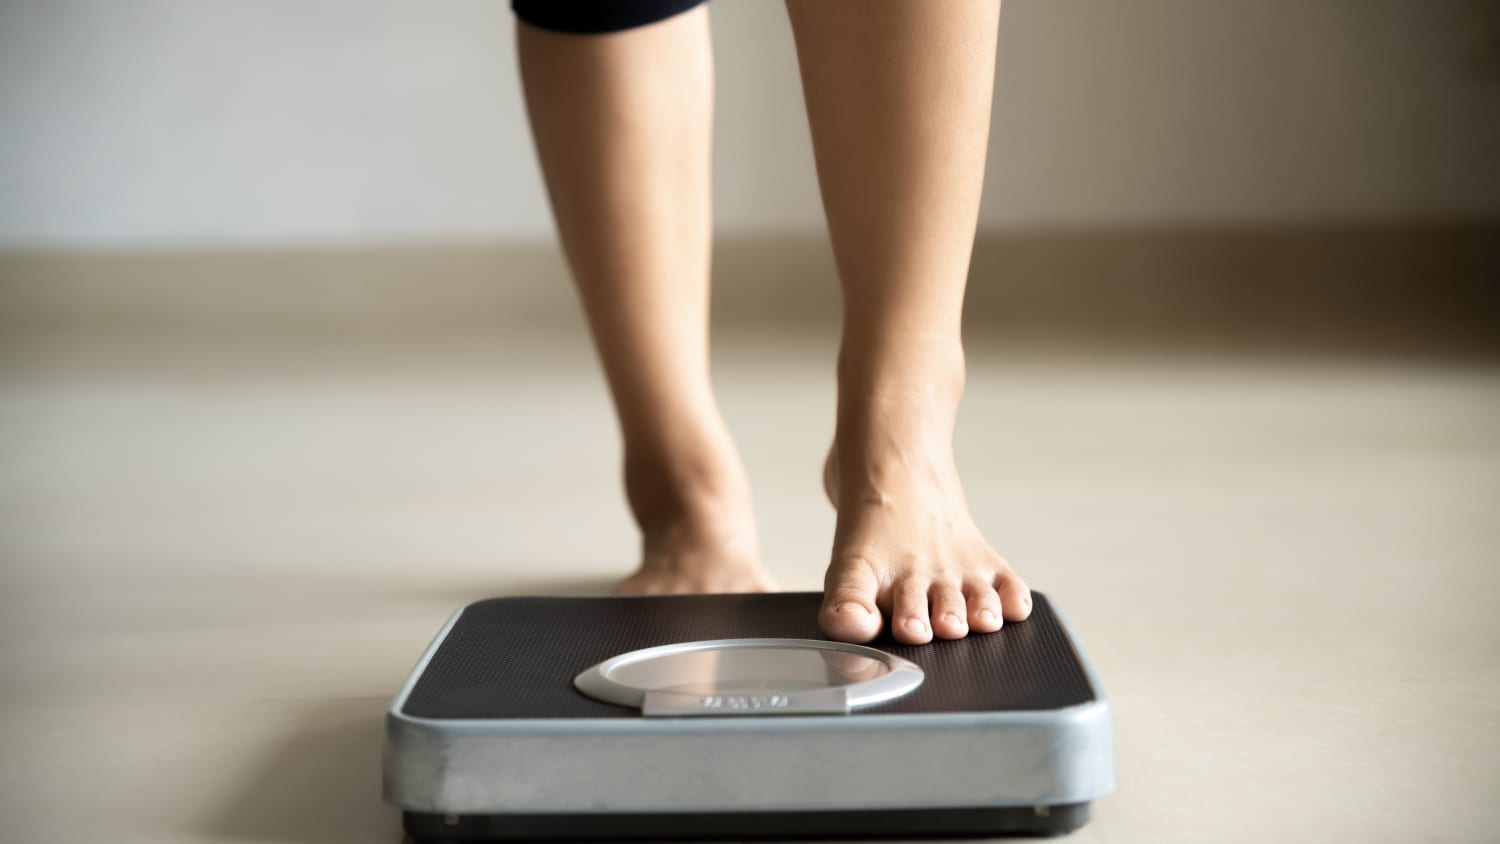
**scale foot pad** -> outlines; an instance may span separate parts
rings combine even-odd
[[[404,828],[411,837],[426,844],[519,840],[617,840],[829,838],[857,838],[864,839],[958,836],[1052,836],[1066,834],[1085,824],[1091,815],[1088,803],[1033,808],[1017,807],[975,809],[956,809],[725,813],[624,814],[592,817],[585,815],[488,815],[450,816],[405,812]]]

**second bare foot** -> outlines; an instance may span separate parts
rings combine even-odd
[[[715,431],[694,445],[670,455],[637,456],[627,460],[626,483],[631,506],[642,532],[642,563],[635,573],[618,584],[615,591],[620,594],[668,594],[754,592],[775,591],[777,585],[760,563],[755,521],[745,471],[725,431]]]

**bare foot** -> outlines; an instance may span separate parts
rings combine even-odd
[[[744,469],[725,431],[717,431],[691,447],[683,446],[677,454],[627,458],[626,485],[631,508],[642,531],[642,561],[639,570],[616,586],[617,594],[719,593],[775,591],[776,584],[760,563],[755,521]]]
[[[950,442],[962,380],[961,369],[954,385],[936,390],[924,383],[908,389],[882,389],[853,397],[841,410],[840,429],[824,467],[825,490],[839,512],[832,559],[825,580],[825,597],[818,621],[832,639],[865,643],[877,635],[888,620],[893,637],[909,645],[963,637],[970,632],[994,632],[1006,621],[1023,621],[1031,611],[1030,590],[1002,556],[992,549],[972,521],[960,482]]]

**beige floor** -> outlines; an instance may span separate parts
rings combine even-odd
[[[380,718],[388,699],[448,612],[470,599],[503,594],[599,591],[631,565],[634,538],[618,497],[616,440],[601,383],[575,324],[551,337],[483,341],[128,341],[9,338],[0,358],[0,825],[8,842],[397,842],[398,818],[378,800]],[[976,345],[959,449],[975,511],[999,547],[1069,611],[1102,671],[1116,709],[1119,790],[1074,841],[1496,841],[1500,829],[1500,369],[1479,365],[1311,360],[1254,361],[1025,352]],[[832,412],[828,345],[769,336],[725,340],[716,357],[723,401],[756,480],[766,555],[786,587],[816,588],[834,521],[815,484]]]

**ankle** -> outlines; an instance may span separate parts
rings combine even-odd
[[[866,349],[845,347],[840,354],[838,415],[831,471],[824,476],[835,502],[888,501],[915,487],[949,490],[956,485],[957,472],[952,447],[955,422],[965,380],[963,353],[959,343],[913,343],[893,353],[870,354]]]
[[[846,344],[840,352],[838,368],[838,410],[836,438],[841,445],[873,440],[898,444],[911,440],[950,440],[966,378],[963,347],[956,341],[914,342],[897,349],[863,347]],[[841,461],[854,455],[840,453]]]
[[[750,505],[750,490],[746,471],[727,434],[723,431],[695,435],[679,434],[669,446],[645,447],[626,445],[625,474],[626,496],[637,523],[646,534],[672,530],[685,523],[709,524],[738,518]]]
[[[956,407],[963,391],[966,374],[964,351],[958,337],[912,334],[883,337],[878,342],[846,334],[839,352],[837,367],[840,406],[857,410],[866,404],[914,401],[935,407]]]

